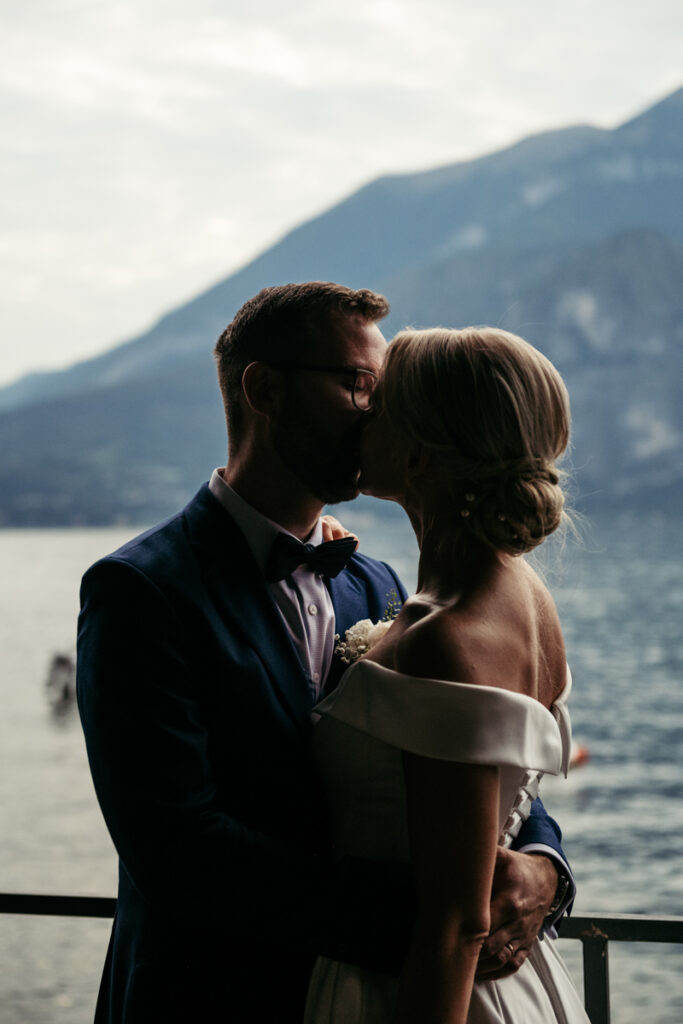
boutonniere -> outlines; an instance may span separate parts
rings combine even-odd
[[[345,631],[344,641],[338,633],[335,637],[335,651],[344,663],[350,664],[371,650],[386,633],[399,613],[401,606],[401,601],[396,590],[392,590],[387,595],[389,600],[383,616],[378,622],[374,623],[369,619],[362,619]]]

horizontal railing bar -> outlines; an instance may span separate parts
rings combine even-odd
[[[678,916],[631,915],[602,913],[595,915],[574,915],[563,919],[559,930],[560,938],[576,938],[586,941],[593,939],[598,940],[673,943],[683,943],[683,917]]]
[[[28,914],[54,916],[111,918],[115,915],[116,899],[107,897],[52,895],[20,894],[16,893],[0,893],[0,913]]]
[[[683,944],[683,916],[667,916],[612,914],[594,915],[575,915],[562,921],[560,928],[560,938],[581,939],[583,946],[585,1005],[592,1024],[610,1024],[610,1011],[608,965],[608,944],[609,940]],[[0,893],[0,913],[77,917],[110,918],[115,914],[116,898],[105,897]]]
[[[631,941],[683,944],[683,916],[665,916],[614,914],[601,913],[594,915],[574,915],[561,921],[560,937],[564,939]],[[105,918],[114,916],[116,905],[116,898],[108,897],[0,893],[0,913]]]

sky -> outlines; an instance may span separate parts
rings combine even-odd
[[[63,367],[140,334],[160,317],[248,262],[293,227],[329,207],[378,175],[425,169],[490,153],[538,131],[582,123],[614,128],[683,84],[683,4],[676,0],[518,0],[336,0],[248,0],[115,0],[3,0],[0,16],[0,275],[0,386],[31,370]]]

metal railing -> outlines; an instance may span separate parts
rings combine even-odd
[[[683,944],[683,917],[615,914],[578,915],[563,919],[559,930],[560,938],[581,939],[583,949],[584,1005],[592,1024],[610,1024],[609,971],[609,942],[614,941]]]
[[[580,939],[583,947],[584,1000],[587,1012],[592,1024],[610,1024],[609,973],[609,941],[683,944],[683,917],[613,914],[577,915],[563,920],[560,930],[560,939]],[[114,915],[116,904],[115,898],[79,896],[18,894],[0,893],[0,913],[58,916],[108,918]]]
[[[116,907],[116,899],[105,897],[50,895],[40,895],[9,893],[0,893],[0,913],[52,916],[113,918]]]

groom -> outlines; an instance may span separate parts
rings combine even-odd
[[[395,866],[333,859],[326,836],[324,798],[308,759],[309,715],[326,683],[331,688],[343,667],[334,653],[334,637],[362,618],[380,619],[403,586],[389,567],[337,544],[320,552],[322,507],[357,496],[359,442],[386,347],[377,323],[389,310],[382,295],[318,282],[265,289],[241,308],[215,348],[227,420],[230,458],[182,511],[95,564],[83,578],[79,627],[78,696],[90,764],[100,805],[119,855],[119,889],[116,913],[96,1013],[97,1024],[156,1024],[267,1021],[279,1024],[300,1023],[310,969],[317,953],[397,972],[411,932],[412,894],[408,873]],[[566,873],[556,826],[537,802],[519,840],[536,855],[500,851],[492,909],[493,929],[482,960],[481,974],[509,973],[521,964],[538,929],[563,911]]]

